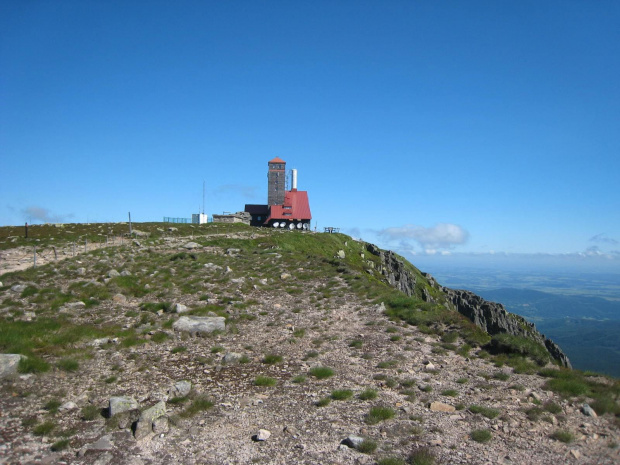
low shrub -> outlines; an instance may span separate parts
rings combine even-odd
[[[353,391],[345,389],[343,390],[335,390],[331,392],[331,396],[330,396],[332,400],[346,400],[352,397],[353,395]]]
[[[311,368],[309,373],[313,376],[318,379],[325,379],[330,377],[334,375],[334,371],[332,368],[321,366],[317,367],[315,367]]]
[[[495,418],[499,415],[500,411],[496,409],[477,405],[472,405],[468,408],[472,413],[479,414],[480,414],[487,418],[491,419]]]
[[[550,435],[550,437],[561,442],[565,443],[569,443],[573,441],[574,439],[574,435],[570,432],[566,430],[556,430],[555,432]]]
[[[371,388],[367,388],[358,395],[359,400],[372,400],[376,398],[377,396],[377,392],[376,390]]]
[[[494,335],[489,343],[484,347],[490,352],[494,354],[516,354],[525,356],[532,359],[541,366],[543,366],[550,361],[550,356],[545,347],[525,337],[503,333]]]
[[[261,375],[260,375],[255,378],[254,383],[255,386],[274,386],[277,384],[277,380],[273,378]]]
[[[471,439],[477,442],[482,443],[488,442],[492,437],[492,435],[490,431],[486,429],[479,429],[477,430],[473,430],[470,434]]]
[[[395,416],[395,412],[391,407],[376,406],[371,408],[369,413],[366,417],[366,423],[372,425],[392,418]]]

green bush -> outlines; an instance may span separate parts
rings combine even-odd
[[[377,396],[377,392],[376,390],[371,388],[367,388],[358,395],[359,400],[372,400],[376,398]]]
[[[61,451],[65,449],[69,446],[70,440],[68,439],[62,439],[52,444],[51,449],[52,451],[56,452]]]
[[[334,371],[332,368],[321,366],[317,367],[315,367],[311,368],[309,373],[313,376],[318,379],[325,379],[330,377],[334,375]]]
[[[496,409],[477,405],[470,405],[469,410],[473,413],[478,414],[478,413],[482,415],[487,418],[491,419],[495,418],[499,415],[500,411]]]
[[[377,443],[374,441],[370,439],[365,439],[358,445],[357,450],[365,454],[370,454],[374,452],[377,448]]]
[[[473,430],[470,434],[471,439],[477,442],[482,443],[488,442],[492,437],[492,435],[490,431],[486,429],[479,429],[477,430]]]
[[[331,398],[329,397],[325,397],[323,398],[322,398],[315,404],[319,407],[323,407],[329,405],[331,401]]]
[[[269,354],[265,355],[262,361],[263,363],[271,365],[280,363],[283,361],[283,357],[281,355],[273,354]]]
[[[434,465],[436,462],[436,458],[432,450],[423,446],[422,448],[417,449],[410,454],[408,458],[407,463],[411,465]]]
[[[393,418],[395,415],[395,411],[389,407],[376,406],[371,408],[369,413],[366,417],[366,423],[371,425],[379,423],[379,422]]]
[[[54,428],[55,430],[56,425],[55,423],[50,421],[46,421],[46,422],[39,424],[33,428],[33,434],[40,436],[49,434]]]
[[[334,390],[331,392],[331,396],[330,396],[332,400],[346,400],[352,397],[353,395],[353,391],[345,389],[343,390]]]
[[[273,378],[261,375],[260,375],[255,378],[254,383],[255,386],[274,386],[277,384],[277,380]]]
[[[81,415],[83,420],[87,421],[91,421],[96,419],[100,417],[101,415],[101,409],[94,405],[85,405],[81,410]]]
[[[205,396],[199,396],[194,399],[190,405],[183,410],[179,415],[183,418],[189,418],[193,416],[202,411],[206,410],[210,408],[214,405],[212,401],[207,397]]]
[[[569,443],[573,441],[574,439],[574,435],[570,432],[566,430],[557,430],[553,433],[552,433],[550,437],[561,442],[565,443]]]

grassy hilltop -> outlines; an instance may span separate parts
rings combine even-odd
[[[114,441],[138,448],[148,464],[168,460],[184,463],[185,455],[201,454],[207,463],[311,463],[342,460],[363,463],[452,463],[461,449],[468,463],[484,463],[489,439],[498,455],[532,453],[531,464],[565,457],[567,444],[589,432],[579,431],[581,405],[586,402],[601,416],[596,421],[596,439],[579,448],[579,453],[612,463],[617,455],[620,383],[614,379],[555,366],[545,348],[525,338],[503,335],[490,336],[453,309],[441,286],[403,259],[405,269],[415,277],[414,295],[406,296],[386,282],[380,258],[369,245],[344,235],[251,228],[243,225],[134,223],[134,238],[127,237],[128,224],[58,225],[31,226],[26,240],[23,227],[0,228],[0,246],[5,264],[27,260],[35,244],[43,265],[0,275],[0,353],[22,354],[17,375],[3,379],[0,410],[9,414],[0,422],[7,444],[22,444],[21,453],[10,447],[0,452],[10,460],[51,454],[85,464],[96,449],[88,447],[105,432],[114,436]],[[167,410],[165,432],[149,441],[134,442],[130,428],[136,419],[106,418],[107,401],[117,394],[137,399],[141,410],[162,400]],[[182,316],[223,317],[226,330],[194,338],[173,326]],[[170,385],[182,380],[191,381],[192,391],[182,396],[171,396]],[[272,439],[255,442],[245,440],[265,425],[274,433]],[[348,434],[361,435],[365,446],[337,447]],[[127,449],[116,447],[106,452],[122,460]],[[542,440],[529,445],[532,428]],[[166,445],[167,457],[154,439]],[[451,413],[440,413],[438,402]]]

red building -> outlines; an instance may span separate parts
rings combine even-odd
[[[277,157],[268,162],[268,205],[261,205],[245,204],[245,210],[252,216],[251,225],[258,226],[267,226],[294,229],[310,229],[311,215],[307,191],[298,191],[297,186],[297,171],[292,169],[291,190],[286,191],[285,184],[286,162]]]

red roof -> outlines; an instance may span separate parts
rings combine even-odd
[[[305,220],[311,220],[312,216],[310,210],[308,196],[306,191],[291,190],[285,192],[285,199],[283,205],[271,205],[271,214],[267,221],[271,219]]]
[[[269,161],[268,163],[286,163],[286,162],[278,157],[275,157],[275,158]]]

